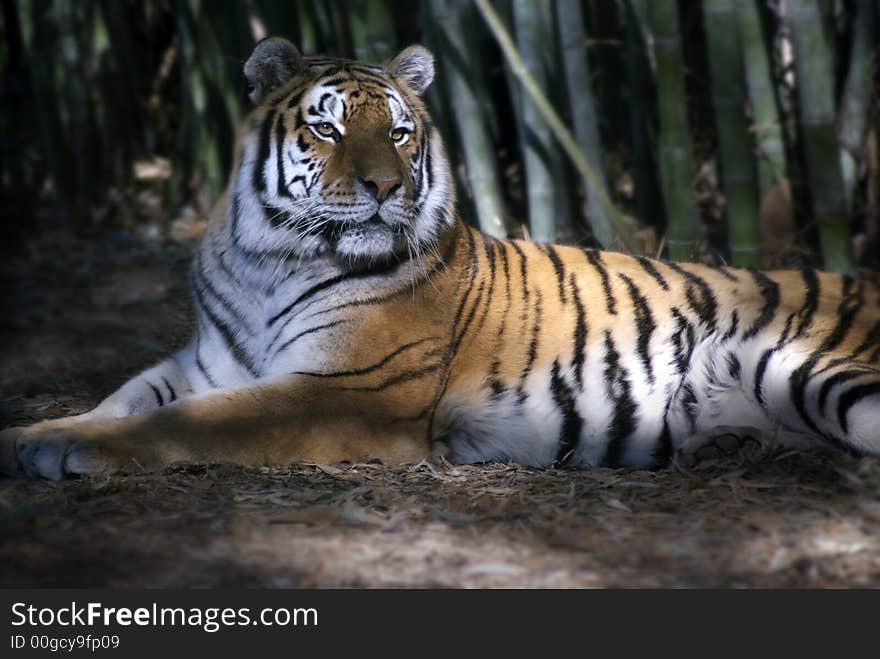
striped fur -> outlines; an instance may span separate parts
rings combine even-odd
[[[239,133],[237,163],[227,194],[195,258],[191,277],[199,327],[191,346],[133,379],[89,414],[0,432],[0,466],[5,472],[56,477],[186,461],[272,462],[362,460],[410,461],[440,453],[461,463],[504,459],[544,467],[651,467],[665,464],[679,450],[692,449],[721,427],[756,430],[794,442],[806,439],[859,453],[880,454],[880,289],[868,282],[812,270],[768,272],[669,263],[615,253],[490,238],[463,224],[455,214],[450,170],[440,138],[419,97],[433,72],[425,49],[409,49],[384,67],[327,59],[303,59],[284,42],[273,44],[289,57],[290,80],[279,80],[276,68],[258,82],[260,102]],[[370,181],[399,181],[384,200]]]

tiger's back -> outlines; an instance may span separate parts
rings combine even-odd
[[[672,263],[608,252],[495,240],[474,234],[473,280],[464,290],[461,306],[459,367],[450,374],[449,397],[441,404],[450,423],[450,451],[459,460],[510,459],[535,465],[602,466],[652,466],[664,463],[678,449],[710,438],[720,428],[774,435],[781,429],[789,442],[814,437],[835,446],[876,453],[880,354],[880,292],[874,283],[810,270],[768,272]]]

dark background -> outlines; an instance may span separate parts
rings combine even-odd
[[[590,244],[604,213],[595,200],[606,193],[623,217],[617,228],[636,252],[778,268],[808,263],[839,270],[878,266],[878,130],[877,3],[871,0],[749,1],[505,0],[494,4],[544,93],[569,126],[600,181],[600,191],[589,191],[511,72],[477,8],[469,1],[356,0],[350,1],[2,0],[0,170],[5,249],[20,253],[55,231],[83,237],[113,231],[158,241],[196,239],[213,200],[224,187],[230,169],[235,125],[249,109],[241,68],[259,36],[285,35],[304,51],[383,61],[408,44],[422,41],[438,54],[438,76],[427,97],[456,162],[461,210],[466,219],[497,233]]]

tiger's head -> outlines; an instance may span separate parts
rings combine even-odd
[[[341,264],[363,267],[428,250],[454,221],[454,193],[450,169],[439,134],[432,123],[421,97],[434,77],[433,55],[422,46],[411,46],[382,66],[347,60],[305,57],[288,41],[276,37],[260,41],[244,67],[255,109],[243,123],[229,197],[229,224],[235,244],[249,252],[302,259],[332,256]]]

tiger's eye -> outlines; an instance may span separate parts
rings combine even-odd
[[[317,132],[325,136],[330,137],[334,136],[335,132],[335,128],[332,123],[327,122],[316,125]]]
[[[402,142],[405,138],[409,132],[406,128],[397,128],[391,131],[390,136],[393,142],[398,143]]]

